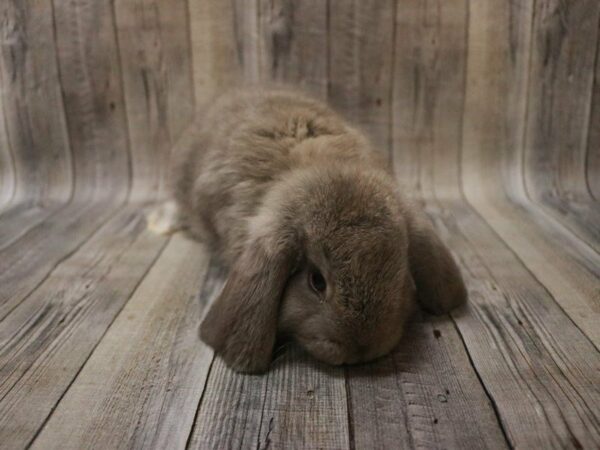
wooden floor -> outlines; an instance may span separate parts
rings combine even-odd
[[[270,372],[259,377],[232,373],[196,336],[201,311],[222,284],[222,277],[203,246],[178,235],[165,239],[146,230],[142,207],[134,204],[15,205],[3,211],[0,218],[0,448],[184,448],[507,448],[598,448],[600,444],[600,255],[536,206],[500,201],[474,205],[466,200],[429,200],[424,202],[439,231],[460,262],[470,293],[469,305],[449,316],[436,318],[419,313],[397,351],[377,362],[357,367],[329,367],[316,362],[296,348],[281,348]]]
[[[492,0],[265,1],[179,0],[112,1],[4,0],[0,2],[0,449],[153,448],[162,449],[295,448],[322,449],[439,448],[599,449],[600,437],[600,1]],[[212,96],[235,84],[274,81],[302,86],[363,129],[385,155],[401,182],[421,197],[438,231],[457,257],[471,296],[467,306],[445,317],[417,316],[397,351],[378,362],[358,367],[327,367],[294,348],[279,349],[271,371],[259,377],[231,373],[196,336],[202,310],[223,283],[205,248],[180,236],[161,237],[146,231],[143,202],[163,198],[169,154],[181,135]]]

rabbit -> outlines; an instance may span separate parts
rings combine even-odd
[[[219,354],[228,366],[239,372],[258,373],[268,370],[277,338],[291,338],[318,360],[334,365],[371,361],[390,352],[401,338],[405,324],[417,303],[431,313],[443,314],[466,301],[466,290],[459,270],[448,249],[435,234],[424,213],[403,197],[385,161],[362,133],[348,124],[326,104],[289,89],[256,88],[249,90],[234,90],[218,98],[195,123],[177,147],[172,174],[173,199],[168,214],[179,228],[208,245],[229,271],[224,287],[201,321],[199,337]]]

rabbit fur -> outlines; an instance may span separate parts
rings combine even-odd
[[[268,369],[277,337],[290,337],[316,358],[331,364],[355,363],[374,359],[389,352],[398,342],[416,301],[432,313],[443,313],[466,301],[466,290],[458,268],[450,253],[434,232],[423,212],[403,198],[383,159],[361,132],[349,125],[325,104],[290,90],[259,88],[229,92],[217,99],[193,125],[175,150],[172,183],[178,223],[193,237],[207,243],[230,272],[223,289],[206,314],[200,326],[200,338],[215,349],[234,370],[259,373]]]

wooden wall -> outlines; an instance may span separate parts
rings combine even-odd
[[[232,85],[273,80],[294,83],[330,103],[369,134],[407,188],[421,196],[441,235],[456,255],[471,293],[467,312],[453,314],[452,321],[435,322],[434,334],[421,332],[417,350],[432,355],[425,361],[405,361],[407,403],[390,402],[382,409],[380,399],[398,390],[398,380],[389,377],[382,388],[367,377],[334,368],[316,374],[320,388],[330,393],[331,404],[316,409],[307,399],[295,398],[295,418],[313,417],[315,424],[334,424],[297,435],[320,436],[332,431],[366,449],[382,435],[393,445],[411,435],[399,428],[379,429],[400,417],[417,444],[430,442],[437,432],[422,418],[440,414],[460,430],[473,411],[428,403],[429,394],[412,390],[420,384],[425,391],[447,379],[464,381],[464,397],[488,396],[513,447],[566,446],[597,442],[593,407],[598,391],[591,388],[600,338],[598,299],[600,216],[600,1],[589,0],[0,0],[0,286],[0,318],[16,311],[15,330],[30,319],[47,298],[65,315],[80,296],[96,306],[74,328],[73,339],[44,370],[56,383],[34,399],[28,389],[15,388],[4,402],[22,423],[31,423],[23,442],[31,440],[165,245],[166,250],[141,290],[130,301],[135,314],[122,315],[73,392],[76,400],[87,393],[90,378],[108,390],[128,376],[132,360],[144,381],[155,355],[146,349],[152,321],[177,323],[177,311],[186,310],[185,320],[196,320],[199,305],[187,297],[209,260],[187,241],[146,236],[138,204],[164,195],[165,170],[173,144],[213,95]],[[262,377],[235,377],[230,390],[220,388],[230,380],[218,359],[211,370],[191,353],[173,377],[196,382],[213,370],[206,392],[246,394],[245,404],[264,402]],[[195,420],[194,413],[202,388],[175,395],[186,410],[184,428],[197,420],[190,442],[203,444],[204,430],[223,429],[218,411],[240,408],[239,398],[229,397],[232,406],[210,395]],[[122,372],[103,373],[103,362],[120,348],[134,325],[139,353],[122,353]],[[54,351],[55,336],[34,331],[31,346],[18,344],[18,352]],[[276,396],[292,396],[286,380],[309,372],[289,374],[284,366],[270,378]],[[104,416],[112,440],[120,422],[139,417],[126,408]],[[180,330],[186,343],[196,342],[195,326],[182,327],[175,335],[173,349],[180,349]],[[93,417],[63,402],[58,417]],[[41,323],[56,321],[57,330],[81,319],[58,320],[43,309]],[[468,432],[495,443],[494,436],[483,428]],[[348,430],[347,408],[353,412],[352,429]],[[270,439],[287,442],[279,430]],[[278,402],[262,407],[277,412]],[[147,410],[145,400],[131,406]],[[90,284],[99,290],[87,295]],[[154,426],[148,421],[141,434]]]
[[[363,1],[335,0],[282,1],[278,0],[72,0],[4,0],[0,6],[0,205],[61,202],[94,197],[116,201],[152,199],[164,193],[164,177],[171,147],[194,116],[213,95],[232,85],[273,80],[296,84],[330,103],[367,132],[407,186],[425,196],[466,197],[471,203],[498,201],[532,202],[589,244],[597,246],[600,214],[594,201],[600,194],[600,100],[599,28],[600,4],[596,0],[450,1],[395,0]]]
[[[275,80],[297,84],[331,104],[367,131],[407,185],[428,195],[435,186],[441,196],[470,195],[527,197],[588,241],[599,236],[589,225],[600,218],[591,201],[600,194],[600,108],[598,24],[600,5],[596,0],[450,1],[393,0],[365,1],[333,0],[284,1],[276,0],[72,0],[4,0],[0,6],[0,203],[27,200],[66,200],[72,196],[147,199],[161,192],[170,148],[198,109],[213,95],[234,84]]]

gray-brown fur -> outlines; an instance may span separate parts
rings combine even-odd
[[[182,225],[195,237],[209,244],[231,272],[223,291],[208,312],[201,326],[201,338],[221,354],[227,363],[237,370],[255,372],[267,369],[277,334],[291,336],[315,357],[333,364],[352,363],[373,359],[390,351],[401,337],[404,324],[413,307],[415,296],[426,309],[440,314],[463,302],[467,295],[458,268],[421,211],[403,200],[383,161],[364,136],[322,103],[289,91],[256,89],[252,91],[235,91],[222,96],[209,109],[193,131],[195,137],[175,154],[174,191]],[[323,275],[327,287],[323,293],[310,288],[308,277],[317,269]]]

